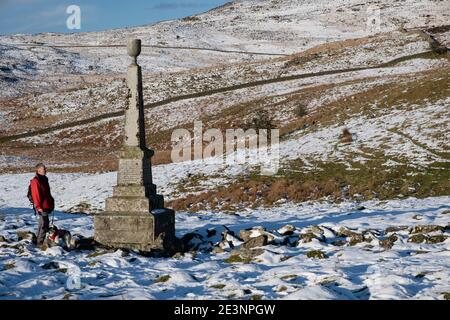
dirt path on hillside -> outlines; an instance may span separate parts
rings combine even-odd
[[[405,56],[374,66],[358,67],[342,69],[300,74],[255,81],[224,87],[214,89],[201,92],[177,96],[166,99],[145,105],[145,109],[151,108],[184,100],[196,98],[205,97],[216,94],[264,85],[308,78],[352,72],[390,67],[394,66],[399,63],[410,60],[429,57],[434,52],[430,51]],[[27,138],[49,133],[55,131],[74,127],[112,118],[119,117],[124,115],[124,111],[119,111],[106,113],[96,116],[72,122],[59,124],[54,126],[37,130],[6,136],[0,137],[0,143],[4,143],[23,138]]]

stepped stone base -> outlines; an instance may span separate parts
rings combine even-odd
[[[113,187],[113,196],[106,200],[105,212],[94,215],[95,241],[108,247],[134,249],[142,251],[163,250],[170,250],[176,240],[175,235],[175,222],[174,211],[164,207],[164,199],[162,195],[157,194],[156,187],[152,182],[151,164],[150,159],[154,152],[150,149],[130,146],[123,146],[120,152],[119,167],[117,185]]]
[[[95,235],[95,240],[99,243],[108,247],[134,249],[146,252],[154,250],[168,250],[172,249],[175,239],[175,218],[174,211],[169,209],[156,209],[146,213],[140,212],[108,212],[95,215],[94,219]]]

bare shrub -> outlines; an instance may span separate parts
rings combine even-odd
[[[351,133],[348,128],[344,128],[340,137],[341,142],[348,143],[352,142],[353,141],[353,137]]]
[[[304,104],[300,104],[296,106],[294,110],[295,115],[300,118],[306,116],[308,114],[306,106]]]

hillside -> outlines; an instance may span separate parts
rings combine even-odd
[[[0,299],[410,299],[449,299],[450,191],[450,53],[450,1],[414,0],[376,0],[369,3],[380,9],[380,29],[366,26],[370,5],[361,0],[237,0],[199,15],[137,27],[88,33],[0,36]],[[144,46],[139,61],[143,69],[147,143],[154,151],[152,178],[169,207],[176,209],[176,232],[186,250],[170,257],[144,256],[138,252],[89,246],[66,252],[59,246],[40,251],[30,241],[37,224],[25,192],[35,164],[42,161],[49,166],[49,181],[56,201],[55,223],[83,243],[92,243],[93,215],[102,211],[117,179],[117,152],[121,146],[126,96],[125,71],[129,62],[124,45],[129,37],[141,38]],[[275,175],[260,175],[260,166],[252,163],[226,164],[221,157],[175,163],[170,160],[172,131],[183,128],[193,132],[195,121],[202,121],[204,129],[279,128],[280,168]],[[80,276],[81,287],[73,291],[65,286],[67,279]]]

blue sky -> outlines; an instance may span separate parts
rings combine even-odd
[[[127,0],[123,1],[101,0],[72,0],[68,1],[62,0],[0,0],[0,34],[30,33],[53,32],[83,32],[142,25],[164,20],[183,17],[197,13],[203,12],[228,2],[230,0]],[[66,21],[69,16],[65,11],[69,5],[78,5],[81,10],[81,30],[69,30],[66,25]]]

